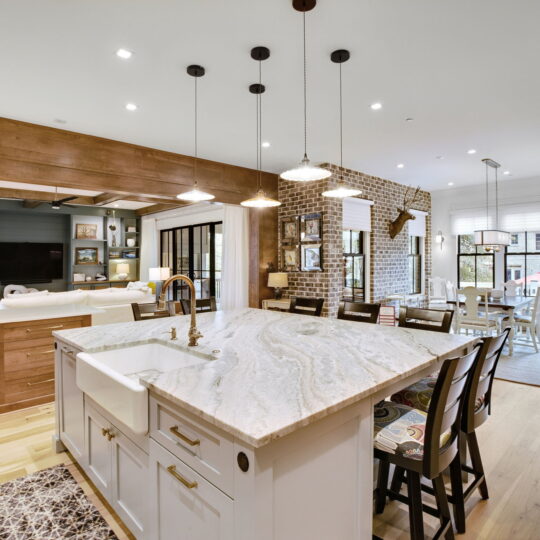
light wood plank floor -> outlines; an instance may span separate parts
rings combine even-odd
[[[132,534],[127,530],[114,511],[95,489],[88,478],[73,460],[68,452],[57,454],[52,450],[52,436],[54,432],[54,404],[48,404],[0,415],[0,483],[29,474],[33,472],[60,464],[65,464],[90,500],[96,506],[120,540],[135,540]]]
[[[531,540],[540,538],[540,435],[538,431],[540,423],[540,388],[497,380],[494,384],[493,415],[478,432],[491,498],[487,501],[481,501],[478,496],[473,496],[469,502],[468,532],[458,538],[470,540]],[[55,454],[52,449],[51,440],[54,429],[54,406],[50,404],[0,415],[0,483],[61,463],[66,464],[92,502],[98,507],[110,525],[121,540],[133,538],[113,511],[92,486],[89,480],[73,461],[68,453]],[[386,540],[408,538],[408,514],[406,508],[398,503],[390,503],[382,516],[375,516],[374,532]],[[433,528],[426,526],[426,535],[432,533],[436,524],[433,520]]]

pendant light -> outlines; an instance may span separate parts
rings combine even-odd
[[[339,100],[340,130],[340,170],[339,181],[337,185],[331,189],[324,191],[321,195],[326,197],[341,198],[351,197],[359,195],[363,192],[362,191],[345,184],[343,180],[343,110],[342,87],[342,64],[350,58],[350,54],[348,50],[341,49],[331,53],[331,60],[339,65]]]
[[[307,95],[306,56],[306,12],[312,10],[316,5],[316,0],[293,0],[293,8],[303,13],[303,48],[304,86],[304,156],[298,167],[283,172],[280,176],[284,180],[303,182],[321,180],[330,177],[332,173],[325,169],[311,165],[310,161],[307,155]]]
[[[205,72],[204,67],[196,65],[191,65],[187,67],[187,73],[194,78],[194,93],[195,97],[194,102],[194,164],[193,169],[194,173],[194,185],[192,190],[178,194],[177,197],[178,199],[190,202],[199,202],[211,200],[215,198],[215,196],[209,193],[202,191],[198,188],[197,173],[198,145],[198,99],[197,101],[198,93],[197,82],[198,78],[204,76]]]
[[[486,168],[486,227],[485,229],[474,232],[474,237],[475,245],[483,247],[486,252],[498,252],[504,247],[510,245],[511,236],[509,232],[498,230],[499,205],[498,204],[498,168],[500,168],[500,164],[491,159],[487,158],[482,160],[485,164]],[[492,229],[488,229],[489,219],[489,168],[495,169],[495,227]]]
[[[265,47],[256,47],[251,50],[251,57],[255,60],[259,62],[259,82],[255,84],[250,85],[249,91],[256,96],[256,167],[257,171],[258,187],[256,196],[241,202],[241,206],[259,208],[276,207],[282,204],[278,201],[267,197],[262,187],[262,95],[265,91],[265,87],[262,83],[262,61],[268,59],[270,55],[269,49]]]

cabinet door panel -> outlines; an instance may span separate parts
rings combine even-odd
[[[150,537],[154,540],[233,540],[233,500],[160,445],[150,440],[150,475],[152,508]],[[190,489],[180,479],[181,477],[188,483],[196,481],[196,486]],[[175,476],[170,471],[169,467],[174,467]]]
[[[111,428],[110,424],[98,413],[91,406],[87,406],[85,410],[86,416],[85,424],[86,454],[86,469],[88,474],[99,490],[104,495],[107,500],[111,501],[111,446],[107,438],[102,432]]]
[[[84,415],[84,399],[82,391],[76,386],[76,360],[73,352],[63,348],[60,353],[60,372],[58,383],[60,386],[60,395],[62,396],[60,416],[60,438],[78,462],[84,465],[84,424],[85,420]]]
[[[115,436],[112,440],[112,469],[113,477],[112,492],[113,506],[124,522],[136,537],[140,540],[147,537],[146,532],[147,514],[149,501],[147,497],[143,495],[148,489],[148,456],[136,446],[121,432],[114,430]]]

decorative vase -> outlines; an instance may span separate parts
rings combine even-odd
[[[131,238],[128,238],[126,244],[127,242],[127,247],[135,247],[136,243],[135,239]]]

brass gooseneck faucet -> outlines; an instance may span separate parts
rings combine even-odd
[[[172,276],[164,282],[158,302],[158,310],[166,310],[166,294],[169,287],[176,281],[183,281],[188,285],[190,292],[190,314],[191,318],[188,336],[189,341],[188,346],[192,347],[197,345],[198,340],[204,336],[197,330],[196,321],[196,293],[193,281],[188,277],[182,274],[178,274]]]

